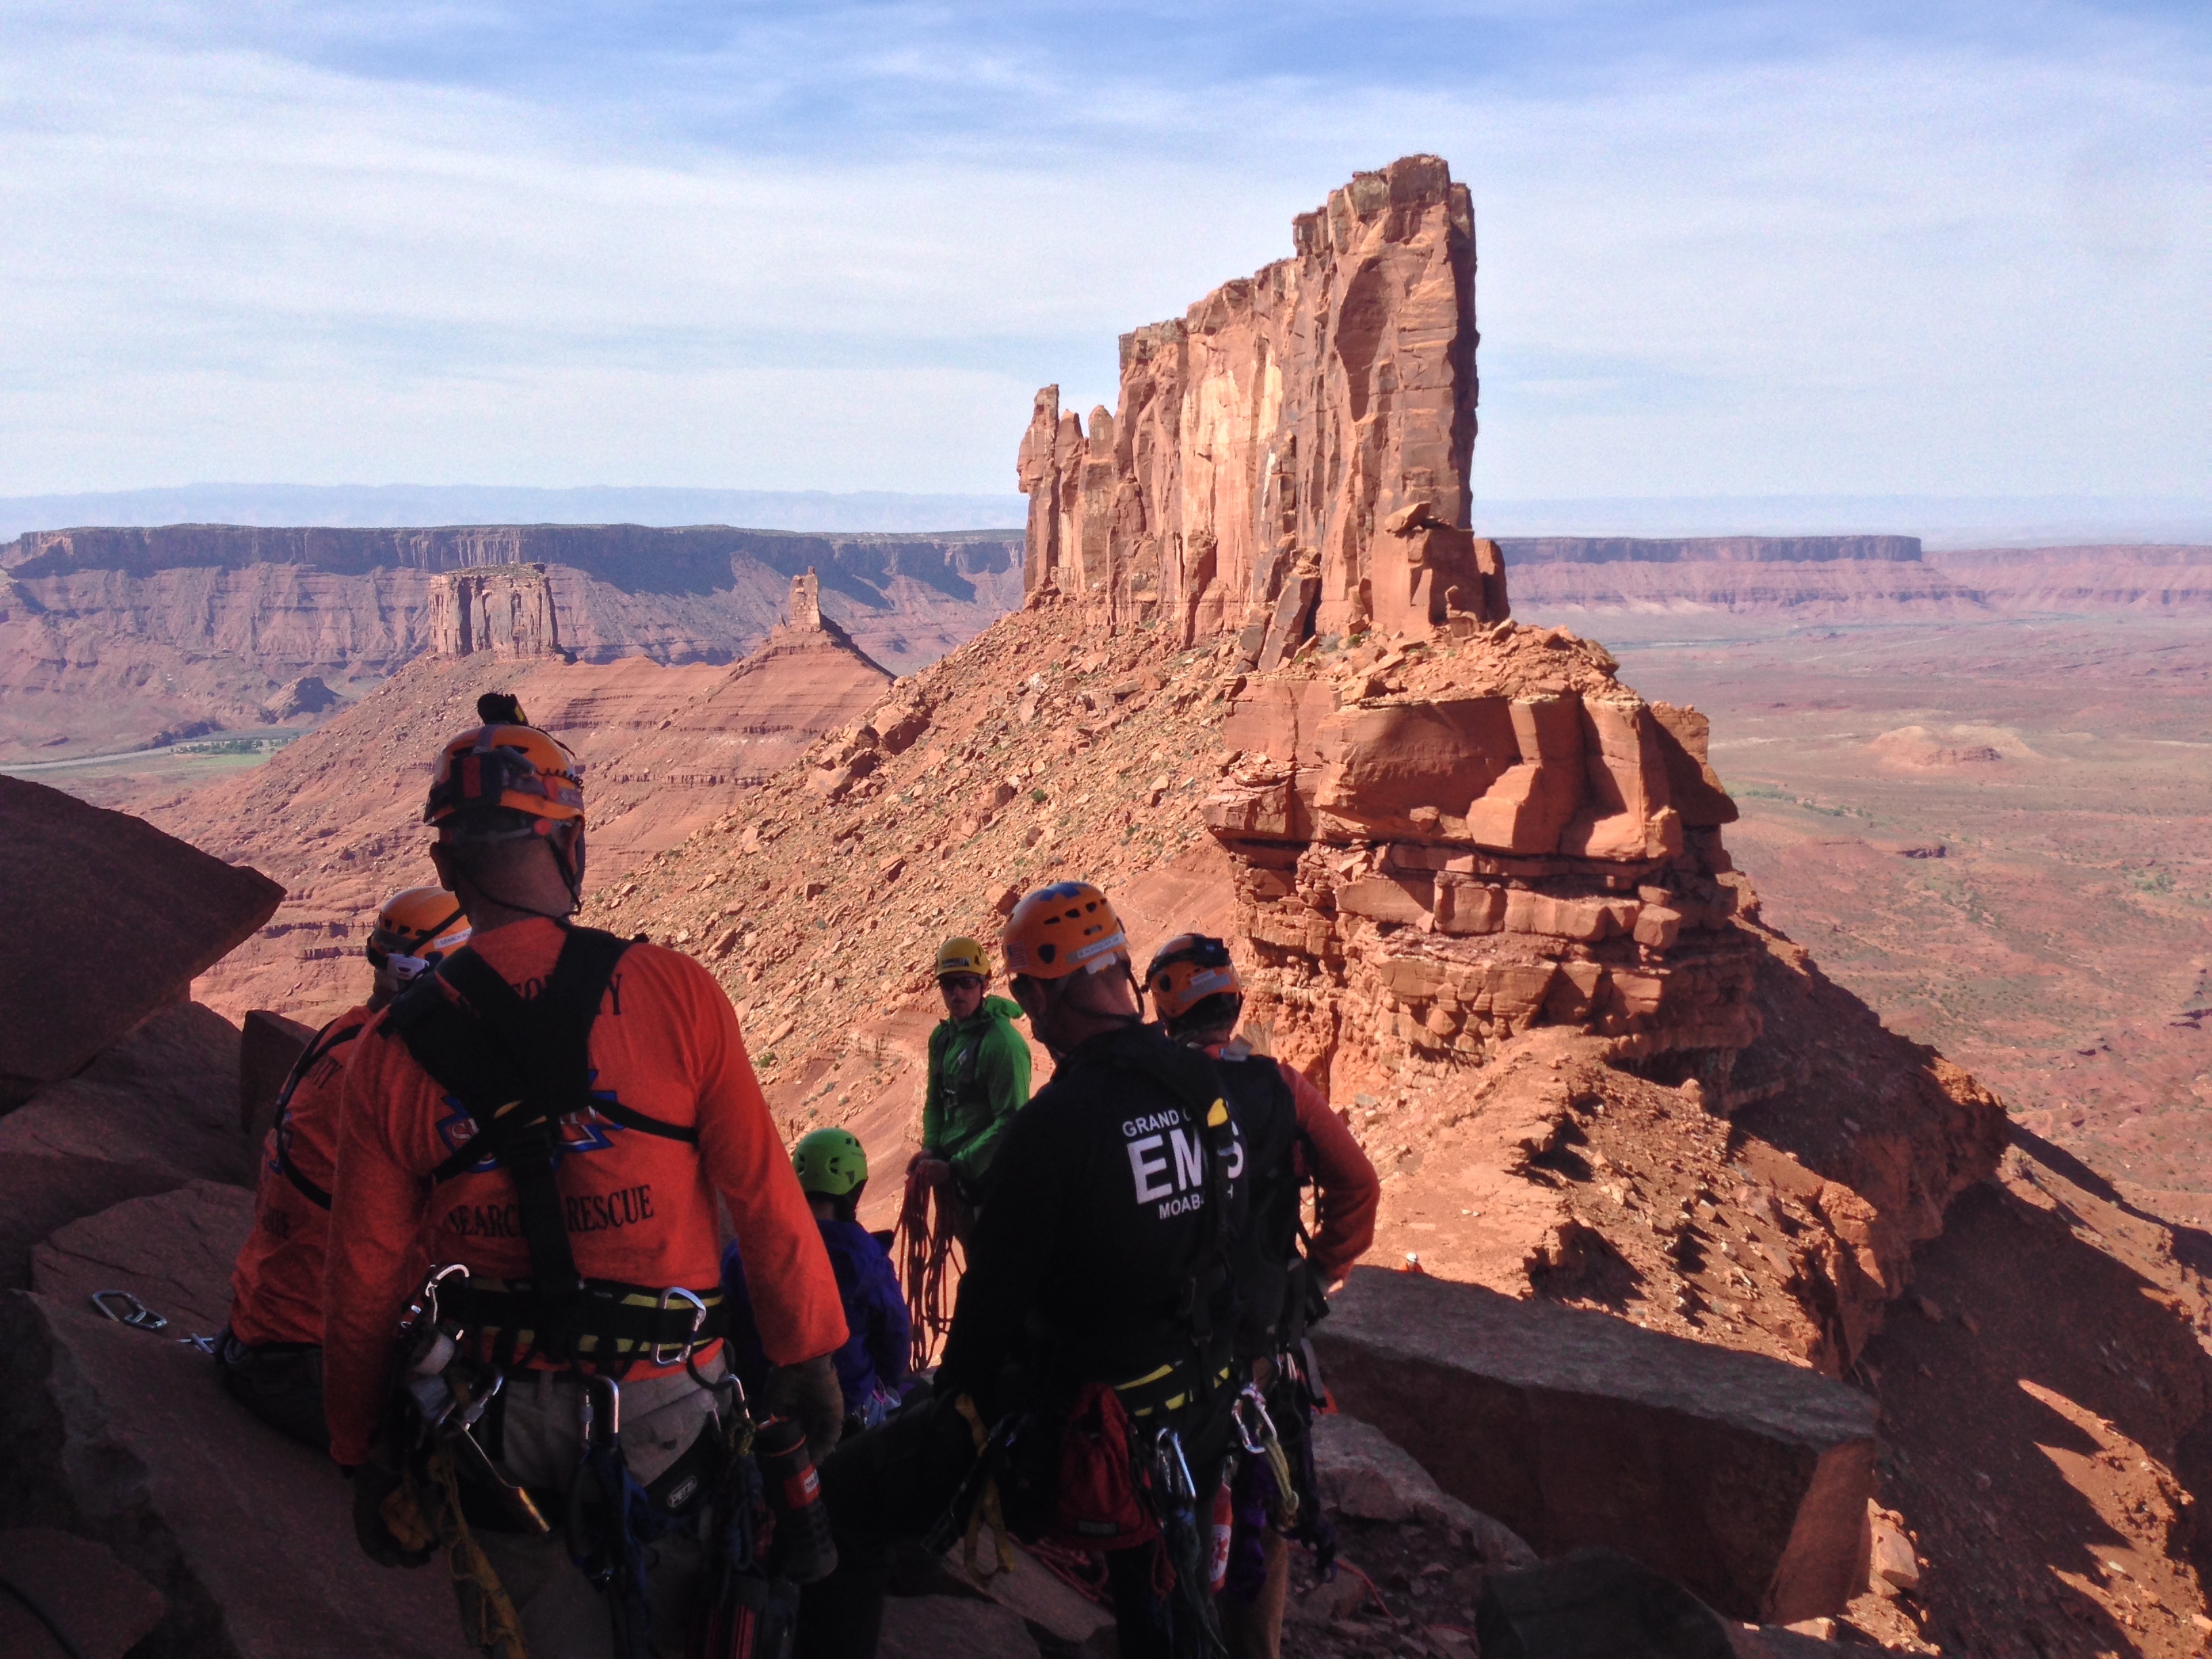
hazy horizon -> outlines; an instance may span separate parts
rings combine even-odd
[[[196,523],[384,528],[488,524],[728,525],[754,529],[824,533],[917,533],[1022,530],[1026,507],[1022,496],[884,491],[745,491],[675,487],[583,486],[552,489],[491,485],[308,485],[210,483],[112,492],[0,497],[0,542],[34,531]],[[1888,534],[1918,536],[1931,550],[1976,546],[2058,545],[2075,542],[2212,544],[2212,501],[2180,497],[1824,496],[1478,498],[1474,513],[1479,533],[1497,537],[1582,536],[1674,537]]]

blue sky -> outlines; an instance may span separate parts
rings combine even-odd
[[[1476,198],[1484,389],[1477,489],[1495,498],[1825,494],[2194,495],[2208,494],[2207,15],[2201,6],[1484,4],[1104,7],[179,3],[130,8],[0,3],[0,495],[126,488],[201,479],[1002,492],[1032,391],[1052,380],[1079,406],[1113,399],[1115,337],[1288,251],[1288,221],[1358,168],[1420,149],[1444,155]]]

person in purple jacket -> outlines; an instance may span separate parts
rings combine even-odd
[[[868,1174],[865,1149],[855,1137],[841,1128],[823,1127],[804,1136],[793,1151],[793,1167],[816,1218],[839,1286],[848,1331],[848,1340],[834,1356],[848,1413],[848,1428],[873,1426],[896,1404],[908,1377],[912,1330],[907,1304],[884,1243],[859,1224],[854,1216]],[[766,1383],[769,1369],[750,1318],[750,1296],[738,1247],[733,1242],[726,1249],[723,1264],[724,1289],[731,1318],[729,1339],[737,1372],[750,1395]]]

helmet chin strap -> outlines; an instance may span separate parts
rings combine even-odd
[[[541,837],[569,895],[569,904],[558,912],[509,899],[491,889],[477,874],[470,871],[466,878],[478,894],[499,907],[522,915],[562,921],[575,915],[581,906],[581,872],[551,837]],[[520,836],[502,836],[495,839],[516,839]],[[523,833],[536,836],[535,830]]]

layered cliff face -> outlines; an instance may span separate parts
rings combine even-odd
[[[487,690],[512,690],[533,720],[566,742],[582,761],[590,808],[588,879],[595,885],[619,881],[632,866],[738,805],[748,792],[783,769],[825,732],[848,724],[881,700],[892,678],[819,611],[819,581],[810,574],[793,582],[793,622],[777,625],[757,650],[733,665],[661,665],[640,656],[609,665],[581,664],[542,652],[475,651],[419,658],[322,727],[258,768],[149,807],[146,816],[163,828],[231,861],[253,865],[285,884],[285,902],[261,933],[223,960],[197,988],[201,1000],[234,1017],[254,1006],[304,1015],[357,994],[364,970],[360,954],[376,908],[392,890],[432,879],[420,814],[432,759],[442,740],[475,723],[474,698]],[[493,587],[494,593],[528,592],[528,584]]]
[[[1295,255],[1215,290],[1185,315],[1121,337],[1120,409],[1093,410],[1090,431],[1044,387],[1018,454],[1018,479],[1030,502],[1024,589],[1066,595],[1109,630],[1159,619],[1182,644],[1229,629],[1256,629],[1252,652],[1281,657],[1310,633],[1339,634],[1364,624],[1425,630],[1455,613],[1489,622],[1503,617],[1502,571],[1494,550],[1468,536],[1468,467],[1476,428],[1474,218],[1468,195],[1439,158],[1414,155],[1355,179],[1292,225]]]
[[[829,611],[871,655],[902,671],[934,659],[1020,601],[1018,536],[811,536],[708,527],[495,526],[390,532],[182,525],[163,528],[36,532],[0,547],[0,762],[64,758],[131,748],[162,736],[301,723],[287,708],[287,687],[309,675],[353,697],[429,647],[441,628],[447,650],[458,643],[464,603],[472,645],[511,639],[518,625],[529,651],[556,647],[603,664],[641,653],[663,663],[732,663],[759,642],[780,617],[793,577],[818,568]],[[536,568],[545,593],[499,588],[500,574]]]
[[[1227,774],[1201,810],[1236,867],[1238,924],[1261,969],[1253,1015],[1274,1025],[1277,1051],[1327,1068],[1337,1087],[1444,1075],[1454,1065],[1485,1062],[1513,1035],[1542,1023],[1589,1031],[1613,1058],[1643,1063],[1676,1055],[1672,1070],[1718,1087],[1759,1027],[1749,995],[1757,944],[1733,924],[1748,891],[1720,842],[1736,811],[1705,761],[1706,723],[1695,711],[1647,703],[1616,680],[1609,654],[1573,636],[1500,624],[1466,641],[1381,641],[1239,685],[1224,733]]]
[[[1915,537],[1867,536],[1665,539],[1555,537],[1500,541],[1523,615],[1577,625],[1601,617],[1616,631],[1636,618],[1724,617],[1734,629],[1837,622],[1997,622],[2036,617],[2183,616],[2212,606],[2212,548],[2137,546],[1924,551]]]
[[[556,605],[543,564],[485,567],[440,574],[430,579],[430,648],[441,657],[482,653],[509,658],[561,655]]]

